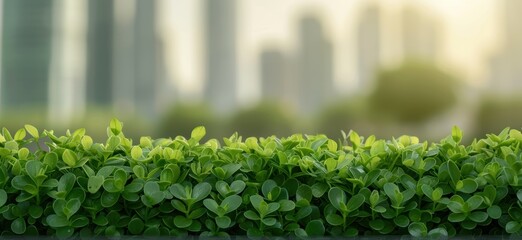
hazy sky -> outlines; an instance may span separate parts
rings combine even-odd
[[[243,0],[238,2],[238,42],[239,96],[242,101],[250,102],[258,97],[258,55],[262,47],[273,45],[278,46],[289,54],[295,54],[298,18],[304,13],[312,11],[320,17],[327,36],[332,39],[335,51],[335,80],[338,88],[345,92],[353,88],[356,76],[354,65],[356,54],[355,38],[357,17],[360,9],[371,3],[377,3],[382,6],[383,46],[382,58],[386,59],[394,59],[400,51],[400,27],[398,19],[402,7],[408,4],[417,7],[424,13],[439,18],[443,31],[440,62],[447,68],[455,71],[467,81],[479,86],[484,79],[487,69],[487,58],[496,50],[500,32],[498,28],[498,4],[493,0],[456,1],[452,0],[387,0],[375,1],[353,0],[331,0],[327,1],[319,0]],[[202,6],[202,0],[182,0],[172,1],[164,0],[160,6],[161,16],[165,20],[160,30],[168,40],[168,60],[170,72],[184,94],[193,96],[201,93],[203,74],[201,66],[203,57]]]

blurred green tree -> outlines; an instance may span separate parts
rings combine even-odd
[[[476,137],[483,137],[489,133],[500,133],[504,128],[508,127],[520,130],[522,127],[522,112],[519,110],[522,105],[522,97],[516,96],[501,97],[499,96],[484,96],[481,101],[477,112],[476,129]]]
[[[368,120],[368,106],[366,98],[357,96],[335,102],[326,106],[316,117],[312,127],[315,134],[316,133],[320,133],[325,134],[331,138],[341,137],[341,129],[347,133],[350,130],[360,125],[360,123]],[[359,128],[356,129],[359,133]]]
[[[221,122],[208,106],[200,103],[191,103],[189,104],[178,104],[173,107],[161,118],[157,127],[157,131],[156,135],[159,137],[171,137],[173,138],[179,135],[189,138],[192,130],[198,126],[205,126],[207,133],[205,139],[216,138],[220,139],[222,136]]]
[[[227,128],[230,134],[237,131],[240,135],[245,137],[254,136],[259,136],[257,137],[275,135],[281,137],[285,137],[293,134],[295,129],[293,127],[295,124],[292,115],[288,110],[290,109],[279,104],[268,102],[263,102],[252,107],[240,110],[233,114],[231,118],[229,119]]]
[[[407,61],[398,67],[393,69],[386,69],[379,72],[376,78],[376,87],[370,97],[370,104],[373,111],[394,117],[403,122],[421,122],[430,118],[446,110],[455,104],[457,100],[456,90],[458,82],[454,76],[446,72],[441,70],[432,64],[418,61]]]

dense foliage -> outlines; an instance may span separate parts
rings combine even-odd
[[[123,135],[121,121],[112,120],[107,130],[108,138],[105,143],[94,143],[83,128],[59,137],[52,130],[40,132],[29,124],[12,135],[4,128],[0,137],[0,220],[3,235],[54,235],[62,238],[73,236],[165,235],[178,236],[194,235],[209,236],[282,236],[293,237],[376,235],[387,234],[437,237],[473,234],[502,235],[522,233],[522,152],[520,148],[522,137],[521,131],[505,129],[498,135],[490,135],[467,146],[461,144],[462,133],[456,126],[450,135],[437,143],[420,142],[417,137],[403,136],[386,141],[370,137],[364,138],[352,131],[337,142],[320,134],[312,136],[297,134],[284,138],[242,138],[236,134],[224,139],[222,145],[216,138],[200,144],[205,134],[204,127],[194,128],[189,139],[182,137],[155,139],[143,136],[137,144]]]
[[[458,87],[458,82],[455,77],[431,64],[422,62],[412,61],[408,61],[396,68],[381,70],[376,78],[376,86],[370,97],[371,104],[376,112],[380,112],[397,118],[402,121],[413,122],[421,122],[441,113],[455,105],[457,101],[456,87]]]

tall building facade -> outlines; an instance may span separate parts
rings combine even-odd
[[[236,0],[223,0],[219,1],[209,0],[204,1],[205,47],[206,47],[205,82],[204,98],[217,112],[231,112],[236,106],[237,98],[236,94],[237,88],[236,47]]]
[[[2,25],[2,72],[1,81],[2,86],[0,96],[1,97],[2,109],[7,110],[23,107],[46,106],[49,100],[48,94],[49,78],[49,65],[51,56],[51,52],[53,28],[53,0],[43,0],[39,1],[27,0],[3,0]]]
[[[329,39],[325,36],[321,23],[315,16],[307,15],[302,18],[299,23],[299,37],[297,62],[297,71],[296,88],[298,89],[297,96],[297,106],[299,111],[305,114],[310,114],[317,111],[334,96],[333,81],[333,57],[332,44]]]
[[[260,55],[260,69],[261,89],[261,93],[263,100],[268,101],[289,101],[288,96],[291,94],[289,90],[289,79],[288,62],[287,58],[284,53],[280,50],[275,48],[269,48],[263,50]]]
[[[411,6],[407,6],[403,9],[402,16],[402,38],[403,58],[411,58],[426,61],[436,61],[440,51],[440,40],[441,35],[440,24],[431,16],[421,12],[416,8]]]
[[[380,65],[380,61],[381,47],[380,43],[381,35],[381,16],[379,7],[376,5],[370,5],[363,10],[359,19],[357,29],[357,57],[358,87],[363,90],[370,90],[374,85],[374,79]]]
[[[114,16],[114,0],[89,0],[88,3],[87,56],[86,97],[87,105],[92,105],[103,106],[112,104],[113,80],[113,50]]]
[[[519,13],[522,8],[522,1],[514,0],[505,0],[500,2],[503,10],[503,15],[501,30],[503,41],[503,46],[498,53],[493,56],[490,61],[490,69],[489,90],[497,91],[507,93],[514,93],[519,92],[522,87],[522,28],[519,26],[522,21],[522,15]]]

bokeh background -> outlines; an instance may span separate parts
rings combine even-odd
[[[464,129],[466,141],[510,127],[520,129],[522,125],[522,29],[522,0],[477,0],[473,1],[431,0],[328,0],[65,0],[0,0],[0,126],[14,131],[27,123],[60,133],[82,127],[97,140],[104,140],[109,119],[117,117],[123,122],[126,135],[136,138],[143,135],[158,137],[188,136],[193,127],[205,124],[209,137],[225,138],[237,130],[242,136],[285,136],[297,132],[310,134],[323,133],[334,139],[341,137],[341,131],[354,130],[361,134],[387,138],[404,134],[416,135],[425,140],[435,140],[449,134],[454,124]]]

